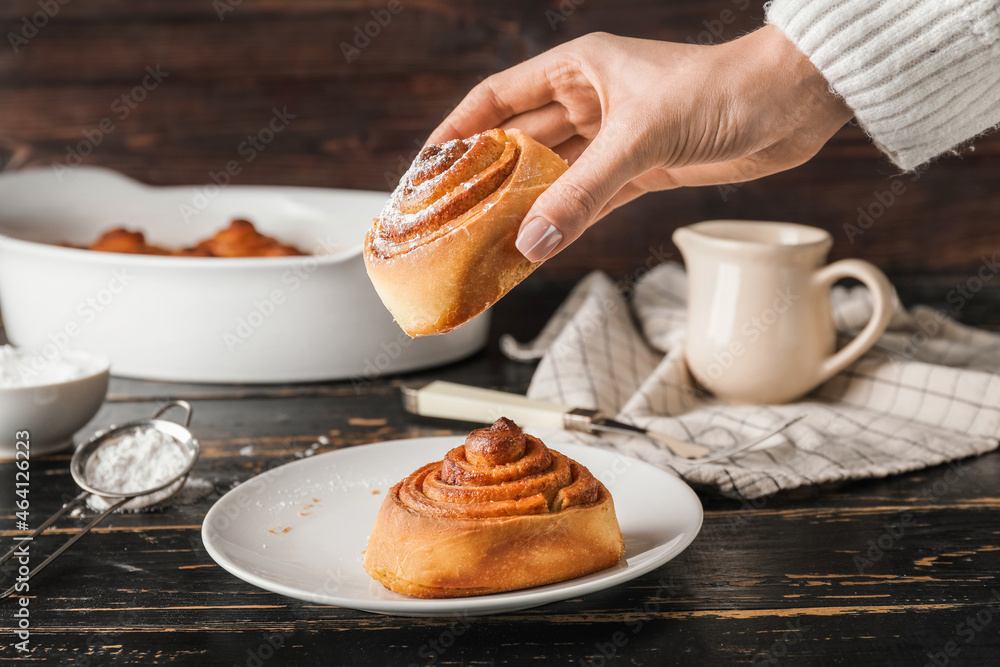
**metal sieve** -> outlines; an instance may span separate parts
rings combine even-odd
[[[160,502],[174,494],[182,487],[200,452],[199,445],[188,429],[192,412],[191,404],[178,399],[167,404],[155,413],[151,419],[134,421],[99,432],[75,451],[70,464],[70,471],[75,481],[84,491],[65,504],[29,536],[19,540],[19,544],[0,558],[0,565],[11,559],[24,542],[31,542],[72,509],[84,503],[94,495],[104,510],[80,531],[75,534],[28,574],[26,579],[30,579],[116,510],[134,510]],[[183,449],[187,459],[186,465],[175,475],[154,487],[126,493],[95,487],[87,477],[87,463],[99,449],[132,434],[151,429],[167,436],[177,446]],[[184,410],[183,423],[159,419],[165,413],[175,407]],[[0,595],[0,600],[14,593],[14,586]]]

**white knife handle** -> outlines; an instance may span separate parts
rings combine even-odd
[[[404,404],[408,412],[420,415],[491,424],[501,417],[507,417],[522,427],[539,427],[564,428],[564,417],[572,408],[549,402],[530,399],[525,396],[442,381],[434,381],[420,388],[404,387]]]

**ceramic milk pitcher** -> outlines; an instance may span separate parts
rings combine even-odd
[[[774,404],[792,401],[833,377],[867,351],[885,331],[892,314],[895,292],[883,273],[866,261],[850,259],[823,266],[833,239],[822,229],[789,223],[725,220],[705,221],[676,230],[672,238],[684,257],[688,279],[688,327],[685,352],[687,364],[696,381],[728,403]],[[862,281],[873,294],[873,316],[861,332],[843,348],[836,352],[836,335],[831,309],[830,288],[837,280],[850,277]]]

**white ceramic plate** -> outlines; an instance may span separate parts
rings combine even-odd
[[[569,581],[506,593],[445,600],[426,600],[391,592],[370,577],[361,566],[368,536],[386,491],[400,479],[429,461],[441,460],[446,452],[464,441],[460,436],[403,440],[355,447],[293,462],[259,475],[229,492],[210,509],[203,526],[203,541],[211,557],[232,574],[261,588],[302,600],[380,613],[414,616],[480,615],[518,610],[587,594],[633,579],[669,561],[689,545],[700,530],[703,514],[699,499],[685,483],[666,472],[645,463],[604,450],[547,439],[552,447],[587,466],[611,490],[626,543],[626,555],[616,567]]]

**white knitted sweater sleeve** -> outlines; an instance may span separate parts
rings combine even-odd
[[[858,121],[878,146],[902,169],[910,170],[1000,124],[1000,0],[774,0],[767,5],[767,21],[782,31],[814,64],[853,111]]]

